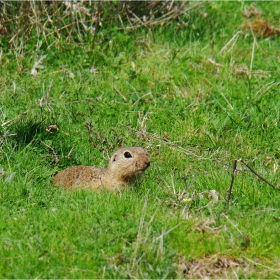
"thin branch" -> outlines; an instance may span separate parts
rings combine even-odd
[[[127,102],[127,98],[114,86],[113,87],[115,90],[121,97],[125,102]]]
[[[232,191],[233,183],[234,183],[235,173],[237,168],[237,164],[238,160],[234,160],[234,162],[232,172],[232,177],[229,189],[228,190],[228,197],[226,203],[226,209],[230,208],[229,207],[229,203]]]
[[[269,182],[255,171],[254,169],[253,171],[253,168],[249,166],[250,165],[243,160],[241,158],[239,161],[243,163],[248,169],[263,181],[274,189],[278,191],[280,191],[280,188],[278,188]]]
[[[52,156],[55,158],[56,164],[59,162],[59,159],[54,149],[53,148],[42,141],[40,141],[41,143],[52,151]]]
[[[227,193],[228,193],[228,196],[226,202],[226,209],[230,208],[229,207],[229,203],[232,192],[232,189],[234,181],[235,175],[237,168],[237,163],[240,162],[244,164],[248,169],[260,179],[270,186],[275,190],[280,191],[280,188],[279,188],[275,186],[269,182],[255,171],[249,164],[242,159],[241,158],[239,159],[235,159],[234,162],[232,172],[232,177],[231,181],[230,186]]]
[[[67,156],[66,157],[66,158],[70,158],[71,155],[75,147],[76,143],[74,143],[74,144],[70,150]]]
[[[90,140],[91,144],[92,144],[93,148],[95,148],[97,144],[96,143],[93,138],[92,131],[92,124],[90,123],[86,123],[86,127],[87,127]]]
[[[0,146],[1,146],[7,137],[13,136],[17,136],[16,132],[15,134],[9,134],[9,131],[7,131],[1,136],[0,141]]]

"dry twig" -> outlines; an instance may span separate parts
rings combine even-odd
[[[93,138],[92,129],[92,124],[90,123],[86,123],[86,125],[88,132],[90,140],[90,141],[92,144],[92,145],[94,149],[97,145]]]
[[[56,165],[59,161],[59,159],[57,154],[53,148],[47,144],[42,141],[40,141],[41,143],[52,151],[52,155],[51,156],[55,158]]]
[[[12,134],[9,134],[9,131],[7,131],[1,136],[0,141],[0,146],[1,146],[7,137],[13,136],[17,136],[17,134],[16,133]]]
[[[31,70],[31,75],[36,76],[38,74],[37,69],[44,69],[44,66],[42,64],[44,60],[47,56],[48,55],[43,55],[38,59],[40,60],[36,60]]]
[[[228,195],[226,203],[226,207],[228,210],[229,206],[229,203],[232,192],[233,183],[234,183],[235,174],[237,170],[237,163],[240,162],[244,164],[248,169],[260,179],[270,186],[274,189],[278,191],[280,191],[280,188],[278,188],[269,182],[255,171],[249,164],[242,159],[241,158],[239,159],[235,159],[234,162],[232,172],[232,177],[229,189],[228,190]]]
[[[14,118],[8,121],[3,123],[1,126],[4,127],[14,121],[21,118],[26,115],[27,115],[27,114],[29,110],[30,109],[27,110]]]

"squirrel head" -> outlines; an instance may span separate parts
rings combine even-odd
[[[126,147],[118,150],[113,154],[109,162],[108,169],[114,176],[119,178],[123,180],[130,180],[130,178],[137,177],[141,176],[144,172],[150,165],[150,159],[144,149],[140,147]]]

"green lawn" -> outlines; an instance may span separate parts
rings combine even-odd
[[[259,174],[274,185],[279,184],[280,136],[279,128],[280,116],[280,40],[278,35],[267,37],[259,26],[253,25],[249,28],[249,22],[265,21],[271,27],[279,27],[280,9],[276,2],[255,3],[255,13],[249,19],[250,2],[200,2],[188,12],[184,25],[174,20],[167,25],[122,30],[121,25],[99,30],[98,44],[85,34],[82,42],[68,42],[64,37],[52,44],[50,39],[33,34],[9,45],[10,36],[0,38],[0,89],[0,172],[0,278],[212,278],[280,278],[280,193],[261,180],[239,162],[228,210],[226,208],[227,191],[230,185],[234,160],[242,158]],[[140,188],[132,188],[121,193],[81,191],[70,192],[55,188],[50,183],[51,179],[59,170],[76,164],[106,166],[111,154],[121,146],[141,146],[148,151],[151,161]],[[37,74],[32,76],[31,70],[41,57],[41,68],[36,68]],[[213,189],[218,195],[218,201],[210,197]]]

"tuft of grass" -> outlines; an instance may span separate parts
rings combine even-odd
[[[75,14],[72,5],[62,19],[64,3],[51,3],[52,14],[44,2],[3,4],[14,12],[26,5],[26,14],[30,16],[31,25],[14,30],[10,21],[8,33],[1,37],[0,156],[0,277],[5,278],[208,278],[276,278],[279,274],[279,193],[263,182],[243,166],[238,166],[228,211],[226,207],[227,191],[230,184],[234,159],[242,158],[268,181],[277,186],[279,171],[279,76],[279,37],[276,33],[268,37],[254,29],[248,29],[248,22],[265,21],[270,26],[277,28],[279,13],[275,3],[214,2],[191,6],[174,2],[171,19],[163,12],[164,25],[160,24],[160,11],[167,10],[168,1],[153,7],[157,12],[148,16],[146,25],[143,18],[149,2],[137,10],[132,2],[125,13],[119,3],[112,2],[104,11],[104,28],[100,25],[96,36],[81,28],[88,17],[81,9],[88,8],[83,0]],[[50,179],[61,169],[78,164],[106,166],[112,152],[120,146],[143,146],[149,153],[152,161],[140,188],[133,188],[121,193],[80,191],[68,192],[51,186]],[[28,30],[26,39],[19,43],[24,30]],[[91,13],[102,4],[92,3]],[[55,31],[56,23],[61,23],[61,33]],[[185,6],[180,13],[173,9],[179,5]],[[47,14],[53,17],[54,23],[46,22]],[[106,20],[111,11],[117,11],[113,18]],[[123,17],[129,14],[126,22]],[[23,15],[17,19],[23,21]]]

